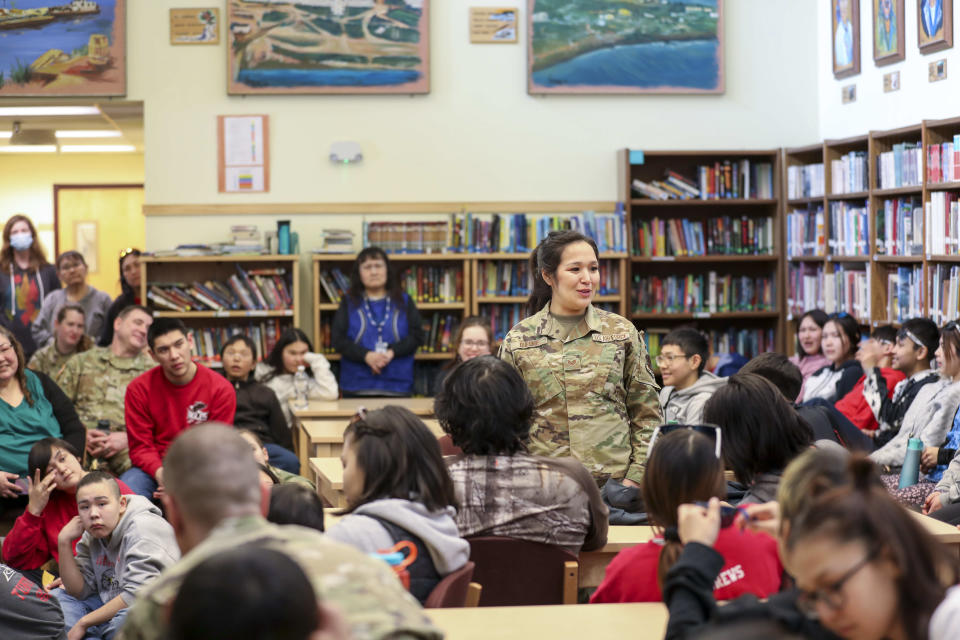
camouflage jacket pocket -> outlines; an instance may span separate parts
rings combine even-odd
[[[536,406],[540,407],[563,393],[564,388],[556,372],[562,364],[562,353],[551,351],[549,343],[535,347],[514,350],[514,357],[524,379],[528,384]]]

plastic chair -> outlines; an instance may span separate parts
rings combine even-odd
[[[576,554],[560,547],[506,537],[489,536],[467,538],[471,545],[471,560],[477,565],[473,578],[483,586],[479,606],[515,606],[559,604],[576,604],[579,575],[579,565]]]
[[[475,562],[468,561],[464,566],[441,579],[431,592],[424,603],[424,608],[454,608],[466,606],[469,587],[475,568]]]

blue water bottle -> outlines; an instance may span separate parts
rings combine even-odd
[[[923,448],[923,441],[917,438],[909,438],[907,450],[901,471],[899,483],[899,488],[902,489],[914,485],[918,482],[919,476],[920,459]]]
[[[278,220],[277,225],[278,253],[282,255],[291,255],[290,220]]]

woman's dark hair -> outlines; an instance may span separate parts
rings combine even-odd
[[[60,448],[82,461],[81,454],[69,443],[59,438],[52,437],[48,437],[40,440],[33,444],[28,455],[28,472],[31,479],[35,476],[37,469],[42,476],[46,475],[46,470],[49,465],[53,448]]]
[[[722,454],[727,468],[733,470],[738,481],[750,485],[758,474],[783,470],[795,458],[812,444],[812,429],[797,413],[778,388],[755,373],[738,373],[729,377],[727,383],[719,388],[706,403],[703,410],[703,422],[720,425],[722,434]]]
[[[313,586],[301,567],[287,555],[275,549],[251,544],[220,552],[199,563],[187,573],[180,585],[170,613],[167,640],[307,640],[320,626],[317,598]]]
[[[13,348],[18,360],[16,377],[22,393],[29,406],[34,407],[34,399],[28,388],[25,370],[26,370],[26,361],[22,346],[10,330],[4,326],[0,324],[0,336],[7,338]]]
[[[221,362],[227,348],[238,342],[243,342],[250,350],[254,360],[254,364],[256,363],[257,349],[255,344],[252,339],[245,335],[240,333],[230,336],[228,339],[223,345],[220,351]],[[281,370],[282,368],[282,349],[281,351]]]
[[[315,491],[304,485],[295,483],[275,485],[272,489],[267,520],[276,524],[286,525],[291,524],[307,527],[324,532],[324,511],[323,502]]]
[[[641,490],[644,503],[651,523],[662,529],[677,527],[677,512],[680,504],[707,501],[712,497],[725,498],[726,486],[722,461],[717,458],[715,443],[705,436],[690,429],[682,429],[666,434],[656,440],[656,445],[649,453]],[[657,579],[661,589],[667,573],[679,558],[683,546],[676,536],[668,536],[659,557]]]
[[[909,334],[912,334],[921,341],[923,346],[927,348],[927,354],[926,358],[928,361],[934,358],[934,355],[939,345],[940,336],[940,332],[936,324],[931,320],[927,318],[912,318],[905,321],[896,336],[900,340],[908,339],[916,351],[921,345],[917,345]]]
[[[459,349],[465,330],[472,327],[481,327],[485,332],[492,351],[494,340],[493,332],[488,318],[481,316],[470,316],[465,318],[458,328],[451,347],[455,357],[444,365],[443,369],[450,369],[461,363],[462,361],[459,355]]]
[[[751,373],[761,376],[775,385],[789,402],[793,403],[799,395],[803,382],[803,377],[799,368],[788,359],[785,355],[772,352],[765,352],[756,356],[750,360],[738,371],[743,374]]]
[[[380,499],[395,498],[420,502],[430,511],[438,511],[457,504],[452,482],[443,459],[436,437],[417,416],[404,407],[389,405],[381,409],[367,412],[365,416],[351,423],[344,432],[344,440],[350,439],[350,446],[355,453],[358,466],[363,470],[364,486],[358,501],[342,513],[349,513],[361,505]]]
[[[450,435],[455,445],[468,455],[511,455],[526,450],[534,407],[534,401],[528,386],[514,367],[491,355],[474,358],[455,367],[446,378],[434,402],[434,409],[437,419],[445,432]]]
[[[950,363],[960,357],[960,326],[955,322],[946,324],[941,332],[941,340],[943,347],[943,356],[945,364]]]
[[[380,259],[384,261],[387,273],[385,289],[387,295],[397,304],[403,303],[403,292],[399,284],[399,278],[386,253],[380,247],[373,246],[362,249],[353,264],[350,275],[350,282],[347,295],[354,304],[359,304],[364,295],[365,290],[360,277],[360,266],[369,259]]]
[[[527,313],[532,315],[540,311],[552,298],[552,288],[543,280],[542,272],[555,276],[561,261],[563,252],[567,245],[578,242],[584,242],[588,243],[599,261],[599,251],[595,242],[592,238],[576,231],[551,231],[534,250],[529,259],[529,265],[533,281],[532,292],[527,303]]]
[[[37,231],[31,219],[24,214],[13,214],[4,225],[2,236],[2,249],[0,249],[0,271],[8,272],[14,260],[14,249],[10,243],[11,229],[18,221],[25,221],[28,226],[33,237],[33,242],[29,250],[30,256],[30,269],[37,270],[43,266],[49,264],[43,247],[38,237]]]
[[[894,580],[897,596],[898,617],[906,637],[921,639],[927,638],[930,618],[945,596],[948,587],[960,581],[960,563],[955,555],[951,554],[928,533],[920,523],[889,495],[880,481],[876,467],[866,455],[858,454],[851,457],[849,464],[850,484],[828,491],[816,499],[807,510],[791,521],[785,545],[789,553],[806,538],[823,536],[837,544],[860,543],[877,559],[891,562],[897,570]]]
[[[809,318],[815,322],[822,330],[829,317],[826,312],[819,309],[812,309],[803,313],[797,321],[797,332],[796,345],[797,353],[801,360],[809,355],[804,350],[800,342],[799,335],[799,329],[804,319]],[[818,346],[817,354],[822,354],[822,349]]]
[[[122,294],[134,297],[138,294],[128,283],[123,275],[123,264],[126,259],[131,256],[138,257],[142,255],[141,250],[134,248],[129,248],[121,252],[118,265],[120,276],[120,281]]]
[[[73,311],[79,313],[82,317],[86,317],[85,311],[82,306],[76,303],[67,303],[60,308],[56,316],[56,323],[61,324],[64,320],[68,312]],[[84,332],[79,341],[76,348],[75,353],[82,353],[92,348],[93,344],[92,338]]]
[[[846,340],[847,346],[844,361],[853,359],[861,338],[861,334],[859,326],[856,320],[850,315],[845,313],[841,315],[834,314],[828,318],[827,323],[833,323],[838,327],[842,340]]]
[[[283,331],[264,362],[273,368],[264,379],[265,381],[286,373],[283,362],[283,350],[289,345],[298,342],[303,342],[308,346],[308,351],[312,352],[313,348],[312,343],[303,331],[295,327],[291,327]],[[304,363],[306,373],[312,377],[313,373],[309,364]]]

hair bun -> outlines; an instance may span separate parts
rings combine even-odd
[[[848,466],[848,470],[853,487],[858,491],[866,492],[873,487],[882,486],[878,471],[877,465],[865,454],[859,453],[851,456]]]

